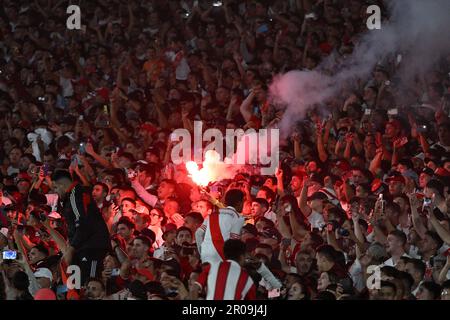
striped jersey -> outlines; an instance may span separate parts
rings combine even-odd
[[[240,239],[241,230],[244,224],[245,219],[231,207],[219,209],[219,214],[213,213],[208,217],[200,228],[205,232],[204,238],[201,244],[200,252],[202,262],[214,262],[224,260],[223,249],[224,242],[231,238],[232,239]]]
[[[206,300],[256,300],[256,287],[252,279],[248,274],[236,261],[231,260],[227,260],[221,262],[207,265],[199,277],[197,283],[202,289],[206,287]]]

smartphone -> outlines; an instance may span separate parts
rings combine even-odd
[[[44,164],[43,167],[44,175],[47,176],[49,172],[49,166],[48,164]]]
[[[130,179],[132,179],[136,177],[137,176],[137,172],[135,170],[131,169],[126,169],[127,177]]]
[[[83,142],[82,141],[79,145],[79,153],[83,155],[86,154],[86,144]]]
[[[259,27],[258,28],[256,32],[259,33],[265,33],[269,31],[269,29],[267,25],[265,24],[264,24]]]
[[[222,1],[214,1],[213,4],[214,7],[218,7],[222,6]]]
[[[120,274],[120,270],[119,268],[116,268],[112,269],[111,277],[112,276],[119,276]]]
[[[255,197],[256,197],[257,194],[259,190],[260,189],[254,186],[252,186],[250,192],[251,195]]]
[[[292,208],[291,204],[287,204],[284,208],[285,212],[291,212]]]
[[[71,162],[74,164],[80,165],[80,161],[78,157],[78,155],[73,155],[71,159]]]
[[[421,132],[420,133],[428,131],[427,130],[427,126],[425,125],[420,125],[418,126],[417,127],[417,132]]]
[[[3,260],[15,260],[17,257],[17,252],[13,250],[5,250],[7,251],[3,251]]]
[[[381,208],[380,208],[382,213],[384,213],[385,208],[385,204],[384,200],[383,195],[381,192],[378,197],[378,201],[379,200],[381,204]]]
[[[432,200],[428,198],[425,198],[423,202],[423,208],[430,206],[432,202]]]
[[[363,114],[367,115],[371,115],[371,109],[365,109],[365,113]]]

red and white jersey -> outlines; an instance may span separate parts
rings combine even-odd
[[[215,213],[210,214],[200,228],[205,232],[205,235],[202,243],[200,249],[201,258],[202,262],[207,262],[212,263],[225,260],[223,254],[223,248],[224,242],[231,238],[232,239],[240,239],[241,230],[244,224],[245,219],[232,207],[219,209],[219,214]]]
[[[231,260],[227,260],[217,263],[211,264],[206,266],[196,282],[202,289],[206,287],[207,297],[206,295],[206,300],[256,300],[256,287],[253,280],[248,274],[236,261]]]

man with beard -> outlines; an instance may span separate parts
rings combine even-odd
[[[103,283],[100,279],[94,278],[92,278],[88,280],[88,281],[85,288],[86,289],[85,294],[85,299],[88,300],[102,300],[105,296],[106,290],[105,292],[105,287]]]
[[[135,267],[140,263],[150,258],[150,249],[152,246],[152,240],[146,236],[140,235],[136,237],[135,237],[132,243],[132,246],[130,252],[130,256],[132,264]]]

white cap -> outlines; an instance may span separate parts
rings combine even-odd
[[[53,279],[52,272],[47,268],[38,268],[36,272],[34,272],[34,276],[37,278],[48,278],[51,282]]]
[[[149,211],[147,207],[143,206],[137,205],[135,209],[138,212],[142,214],[149,215]]]
[[[52,211],[48,216],[48,218],[57,219],[61,219],[61,215],[57,212],[56,211]]]
[[[3,228],[0,229],[0,233],[7,238],[8,236],[8,228],[3,227]]]

